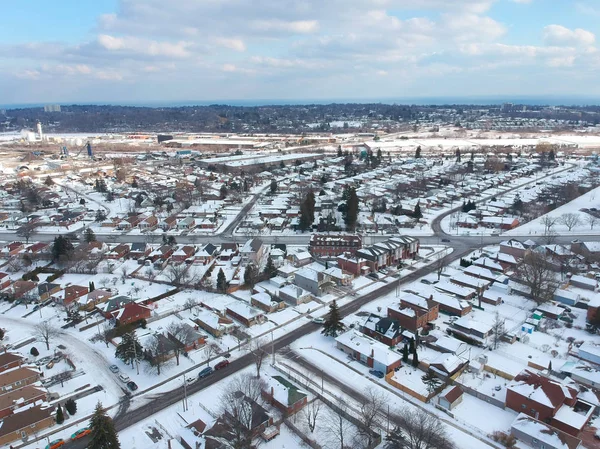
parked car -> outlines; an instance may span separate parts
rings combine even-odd
[[[136,391],[138,388],[137,384],[133,381],[128,381],[126,385],[132,391]]]
[[[382,372],[378,370],[370,370],[369,373],[374,376],[380,378],[380,379],[385,377],[383,372]]]
[[[126,383],[130,382],[130,379],[128,375],[121,373],[120,373],[118,377],[121,382]]]
[[[76,431],[76,432],[71,435],[71,440],[76,440],[82,438],[91,433],[91,431],[89,428],[85,427]]]
[[[316,317],[312,319],[312,322],[318,324],[323,324],[325,322],[324,318],[320,317]]]
[[[222,369],[227,367],[230,363],[228,360],[222,360],[215,365],[214,369],[217,370]]]
[[[63,439],[52,440],[48,445],[46,445],[45,449],[57,449],[65,445],[65,443]]]
[[[212,374],[213,372],[213,368],[209,366],[209,367],[204,368],[203,370],[199,372],[198,378],[201,379],[206,377]]]
[[[109,370],[113,373],[115,373],[115,374],[119,372],[119,370],[118,366],[117,366],[113,364],[109,366]]]
[[[450,240],[446,238],[442,239],[441,238],[441,242],[448,243],[450,242]]]
[[[55,363],[55,362],[51,360],[50,362],[46,364],[46,368],[48,369],[52,369]]]
[[[431,285],[432,282],[427,279],[421,279],[421,281],[420,282],[427,285]]]

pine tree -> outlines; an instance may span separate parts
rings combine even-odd
[[[431,369],[430,368],[421,378],[422,382],[426,385],[429,395],[433,394],[438,387],[441,383],[440,379],[437,378]]]
[[[90,420],[90,441],[88,444],[88,449],[119,449],[121,448],[116,430],[112,419],[107,415],[105,410],[99,401]]]
[[[122,339],[116,349],[115,356],[127,364],[131,364],[132,369],[136,360],[141,360],[143,356],[143,349],[137,338],[135,331],[130,333],[125,333],[122,337]]]
[[[65,403],[65,408],[71,416],[75,415],[77,411],[77,406],[76,402],[73,398],[69,398]]]
[[[54,185],[54,182],[50,176],[48,175],[46,179],[45,180],[44,184],[47,186],[51,186]]]
[[[416,149],[415,154],[415,158],[417,159],[421,158],[421,146],[418,146]]]
[[[275,179],[272,179],[270,185],[270,192],[271,194],[275,194],[277,190],[278,187],[277,182]]]
[[[267,263],[265,267],[264,272],[265,277],[271,278],[275,276],[277,270],[275,266],[271,257],[269,256],[267,260]]]
[[[217,277],[217,290],[221,292],[225,292],[227,288],[227,286],[226,277],[222,268],[220,268]]]
[[[343,155],[341,145],[338,145],[337,153],[337,157],[342,157]]]
[[[341,322],[341,318],[339,313],[339,309],[335,300],[329,305],[329,311],[323,325],[323,329],[321,333],[326,336],[331,336],[335,338],[343,331],[344,327]]]
[[[90,281],[89,284],[89,292],[93,292],[95,289],[95,285],[93,281]]]
[[[59,403],[56,412],[56,421],[59,425],[63,423],[65,418],[64,419],[64,414],[62,408],[60,404]]]
[[[84,234],[84,241],[88,243],[96,241],[96,236],[94,232],[91,228],[88,227],[85,231]]]
[[[421,219],[423,216],[422,212],[421,211],[420,204],[418,201],[417,204],[415,206],[413,213],[413,217],[417,219]]]
[[[409,354],[409,349],[407,344],[405,343],[402,350],[402,362],[406,364],[407,362],[408,364]]]
[[[412,337],[409,342],[409,354],[413,354],[415,351],[414,340]]]
[[[417,355],[416,347],[412,355],[412,366],[416,368],[418,368],[419,364],[418,353]]]
[[[72,243],[67,239],[61,235],[54,238],[52,249],[52,253],[54,261],[58,261],[61,257],[66,256],[74,249]]]
[[[355,229],[358,216],[359,208],[359,200],[354,187],[347,188],[347,198],[346,206],[347,204],[346,212],[344,217],[344,221],[346,225],[346,229],[352,231]]]

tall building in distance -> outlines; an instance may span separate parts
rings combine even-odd
[[[45,105],[44,108],[44,112],[61,112],[61,106],[57,104],[51,104],[49,105]]]

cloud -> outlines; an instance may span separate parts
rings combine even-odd
[[[128,53],[133,55],[137,54],[153,56],[157,56],[175,58],[185,58],[190,56],[190,52],[188,48],[190,44],[182,41],[176,43],[143,39],[129,36],[123,37],[117,37],[104,34],[98,35],[98,42],[101,47],[109,51]]]
[[[560,25],[553,24],[545,27],[543,31],[543,36],[545,43],[549,45],[566,46],[590,46],[594,44],[595,40],[595,36],[592,32],[579,28],[572,30]]]
[[[240,52],[246,51],[246,46],[243,40],[239,39],[231,38],[216,38],[215,41],[220,46]]]

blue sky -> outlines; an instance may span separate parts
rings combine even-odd
[[[3,6],[3,25],[0,29],[0,102],[5,103],[134,103],[214,101],[266,99],[363,99],[452,97],[519,98],[527,97],[600,98],[598,36],[600,32],[600,1],[594,0],[168,0],[24,0]]]

